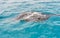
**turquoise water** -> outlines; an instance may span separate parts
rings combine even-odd
[[[28,11],[33,11],[40,12],[48,14],[60,14],[60,2],[43,2],[37,1],[39,2],[34,1],[30,2],[26,1],[22,2],[10,2],[12,3],[8,2],[1,2],[0,5],[0,38],[60,38],[60,16],[52,16],[47,20],[43,22],[27,22],[23,20],[19,21],[21,20],[15,21],[11,20],[14,19],[19,15],[17,14]]]

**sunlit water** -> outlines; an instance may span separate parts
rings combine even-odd
[[[28,11],[33,11],[40,12],[48,14],[60,14],[60,2],[47,2],[33,1],[28,1],[18,2],[20,1],[16,2],[9,2],[6,0],[8,2],[0,2],[0,38],[60,38],[60,16],[51,16],[50,18],[43,22],[27,22],[23,20],[19,21],[21,20],[15,21],[11,20],[15,18],[19,15],[17,14]]]

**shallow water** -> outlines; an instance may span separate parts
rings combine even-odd
[[[21,20],[15,21],[17,20],[13,21],[12,19],[15,19],[20,13],[28,11],[33,11],[40,12],[48,14],[60,14],[60,2],[56,2],[52,1],[48,2],[50,1],[45,2],[37,1],[38,0],[32,1],[19,1],[21,2],[17,1],[19,2],[15,1],[10,1],[6,0],[2,2],[1,0],[0,5],[0,38],[60,38],[60,16],[51,16],[48,20],[41,22],[27,22],[23,20],[19,21]]]

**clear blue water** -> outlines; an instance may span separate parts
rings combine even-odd
[[[47,20],[43,22],[28,22],[21,20],[23,21],[18,20],[20,21],[13,21],[12,19],[16,18],[18,15],[20,13],[28,11],[33,11],[40,12],[48,14],[60,14],[60,2],[43,2],[37,1],[39,2],[34,1],[30,1],[16,2],[8,2],[7,0],[4,2],[5,1],[2,2],[1,0],[0,5],[0,38],[60,38],[60,16],[52,16]],[[7,1],[7,2],[6,3],[6,1]]]

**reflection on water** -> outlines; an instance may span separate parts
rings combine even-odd
[[[23,20],[22,21],[18,20],[19,21],[14,20],[14,21],[12,20],[18,16],[18,14],[19,14],[23,12],[29,11],[33,11],[40,12],[48,14],[60,14],[60,3],[58,2],[43,2],[37,1],[33,2],[35,1],[31,1],[17,2],[10,2],[6,1],[8,2],[3,3],[5,2],[0,3],[0,38],[60,38],[60,16],[52,16],[47,20],[43,22],[27,22]]]

